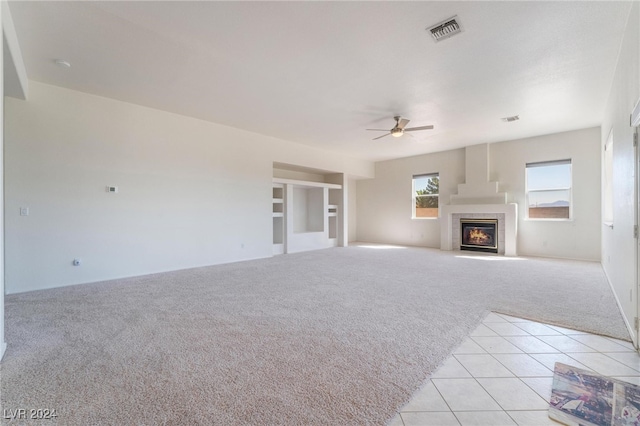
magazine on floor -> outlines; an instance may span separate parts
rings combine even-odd
[[[640,426],[640,387],[630,383],[600,375],[596,373],[560,363],[555,364],[553,383],[549,409],[549,418],[571,426]]]

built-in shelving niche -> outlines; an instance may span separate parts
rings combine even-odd
[[[293,190],[293,233],[324,232],[324,216],[323,212],[324,198],[324,188],[320,187],[309,187],[298,185],[294,185]]]
[[[284,214],[284,185],[274,183],[272,190],[272,198],[273,234],[273,254],[283,254],[284,252],[285,233]]]
[[[328,232],[329,236],[329,239],[333,240],[337,240],[338,230],[338,225],[337,221],[338,215],[338,206],[331,204],[328,207],[328,224],[329,228]]]
[[[342,194],[342,185],[329,183],[273,177],[273,254],[280,254],[297,252],[337,246],[339,234],[339,214],[340,198]]]

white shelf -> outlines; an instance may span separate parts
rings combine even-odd
[[[272,215],[274,218],[279,217],[284,217],[284,213],[282,212],[273,212]]]
[[[283,203],[284,201],[283,199],[279,198],[273,198],[272,202],[275,204],[279,203]]]
[[[329,212],[328,215],[328,217],[337,217],[337,213],[335,212]]]

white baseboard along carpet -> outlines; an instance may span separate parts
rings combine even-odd
[[[5,411],[20,409],[56,409],[57,424],[74,425],[106,424],[333,425],[384,424],[478,323],[490,310],[628,340],[628,333],[599,263],[467,254],[420,248],[387,248],[363,245],[279,256],[265,259],[6,296],[6,331],[8,348],[1,366],[1,405]]]

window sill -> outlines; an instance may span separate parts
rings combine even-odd
[[[410,219],[415,220],[436,220],[440,218],[438,217],[413,217]]]

